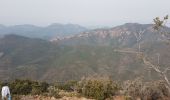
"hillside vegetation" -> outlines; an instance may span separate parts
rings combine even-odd
[[[0,75],[0,80],[13,80],[17,78],[24,79],[28,79],[45,81],[50,82],[58,81],[77,80],[84,76],[99,75],[108,75],[114,79],[119,80],[133,79],[139,76],[145,76],[146,80],[159,79],[159,75],[158,75],[152,70],[150,74],[146,69],[146,67],[138,57],[138,56],[132,54],[122,53],[116,51],[117,49],[122,50],[138,50],[136,39],[134,34],[142,30],[145,30],[142,39],[140,40],[142,51],[148,54],[150,58],[153,63],[157,64],[157,59],[155,53],[160,53],[161,57],[159,64],[163,66],[169,65],[170,63],[168,59],[170,56],[169,52],[170,52],[169,46],[162,41],[163,38],[153,30],[153,26],[149,25],[135,24],[129,23],[124,25],[109,29],[104,29],[96,30],[79,34],[69,38],[51,42],[45,40],[25,37],[16,35],[7,35],[0,39]]]

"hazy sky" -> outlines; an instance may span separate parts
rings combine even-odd
[[[69,23],[78,24],[86,26],[106,26],[117,25],[122,24],[128,22],[149,23],[151,23],[153,18],[157,16],[163,16],[167,14],[170,14],[170,0],[0,0],[0,24],[10,25],[19,24],[31,24],[43,26],[53,23]]]

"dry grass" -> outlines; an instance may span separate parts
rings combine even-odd
[[[20,96],[20,99],[17,100],[93,100],[95,99],[89,99],[82,97],[68,97],[64,96],[64,97],[57,99],[53,97],[37,96],[33,96],[30,95],[26,96]],[[14,99],[16,100],[18,99]]]

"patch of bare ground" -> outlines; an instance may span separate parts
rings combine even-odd
[[[19,100],[95,100],[93,99],[89,99],[82,97],[67,97],[65,96],[61,98],[57,98],[57,99],[53,97],[39,96],[34,96],[28,95],[26,96],[20,96]],[[17,99],[16,98],[16,100],[17,100]]]
[[[12,99],[15,100],[96,100],[94,99],[88,99],[84,97],[79,97],[73,96],[75,97],[69,97],[65,96],[61,98],[57,98],[57,99],[53,97],[39,96],[38,95],[36,96],[29,95],[25,96],[24,95],[22,96],[17,97],[19,98]],[[114,96],[111,98],[105,100],[129,100],[127,96]],[[170,100],[170,98],[166,97],[162,100]],[[136,100],[142,100],[140,98],[136,98]]]

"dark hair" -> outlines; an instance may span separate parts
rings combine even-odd
[[[2,85],[3,86],[7,86],[9,84],[7,82],[3,82]]]

